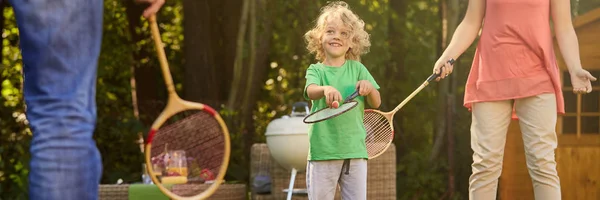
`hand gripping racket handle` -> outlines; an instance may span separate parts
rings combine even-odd
[[[435,73],[430,76],[429,77],[427,80],[427,82],[430,82],[437,78],[441,75],[441,69],[439,73],[440,74],[437,74]],[[448,62],[449,64],[453,65],[455,61],[452,57]]]
[[[349,102],[358,96],[360,87],[357,87],[356,91],[349,96],[345,99],[344,103],[348,103]]]
[[[392,111],[390,112],[394,113],[398,111],[401,108],[409,101],[418,93],[432,81],[438,77],[440,76],[441,72],[440,70],[440,74],[433,74],[425,81],[414,91],[404,100]],[[450,59],[448,62],[448,63],[452,64],[456,61],[454,59]]]

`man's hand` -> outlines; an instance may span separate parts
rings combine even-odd
[[[164,4],[165,0],[136,0],[136,2],[141,3],[145,3],[150,4],[150,6],[144,10],[143,15],[145,18],[149,18],[151,16],[155,14],[159,11],[163,4]]]

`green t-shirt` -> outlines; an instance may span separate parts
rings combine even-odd
[[[334,118],[309,125],[309,147],[308,160],[330,160],[360,158],[368,158],[365,141],[366,133],[363,123],[365,100],[363,96],[359,96],[354,99],[359,103],[356,107],[345,113]],[[361,80],[369,80],[375,89],[379,89],[379,86],[364,65],[357,61],[351,60],[347,60],[341,67],[327,66],[321,63],[313,64],[308,67],[306,74],[306,84],[304,88],[304,98],[310,101],[306,90],[309,85],[314,84],[321,86],[331,86],[337,89],[344,99],[356,91],[356,83]],[[327,107],[325,97],[317,100],[311,100],[312,103],[311,112]]]

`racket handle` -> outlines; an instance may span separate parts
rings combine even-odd
[[[352,100],[358,96],[360,87],[357,87],[356,91],[346,98],[344,102],[346,103]]]
[[[439,77],[441,73],[441,69],[440,71],[440,74],[437,74],[435,73],[430,76],[429,77],[427,80],[427,82],[430,82]],[[452,57],[448,62],[449,64],[453,65],[455,61]]]

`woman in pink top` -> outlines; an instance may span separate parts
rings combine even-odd
[[[524,142],[528,168],[533,184],[536,199],[560,199],[561,195],[559,178],[557,174],[554,151],[557,146],[555,129],[557,114],[564,114],[564,105],[559,74],[554,51],[550,22],[552,20],[557,41],[568,68],[575,93],[583,94],[591,92],[591,81],[597,80],[590,73],[582,68],[579,57],[578,40],[571,21],[569,0],[470,0],[465,18],[458,27],[448,47],[433,67],[436,74],[441,70],[441,79],[452,73],[453,66],[445,61],[454,58],[458,58],[473,42],[482,27],[480,38],[465,89],[464,105],[472,111],[471,138],[471,146],[474,152],[469,189],[469,199],[491,200],[496,198],[498,181],[501,171],[507,130],[514,109],[519,120]]]

